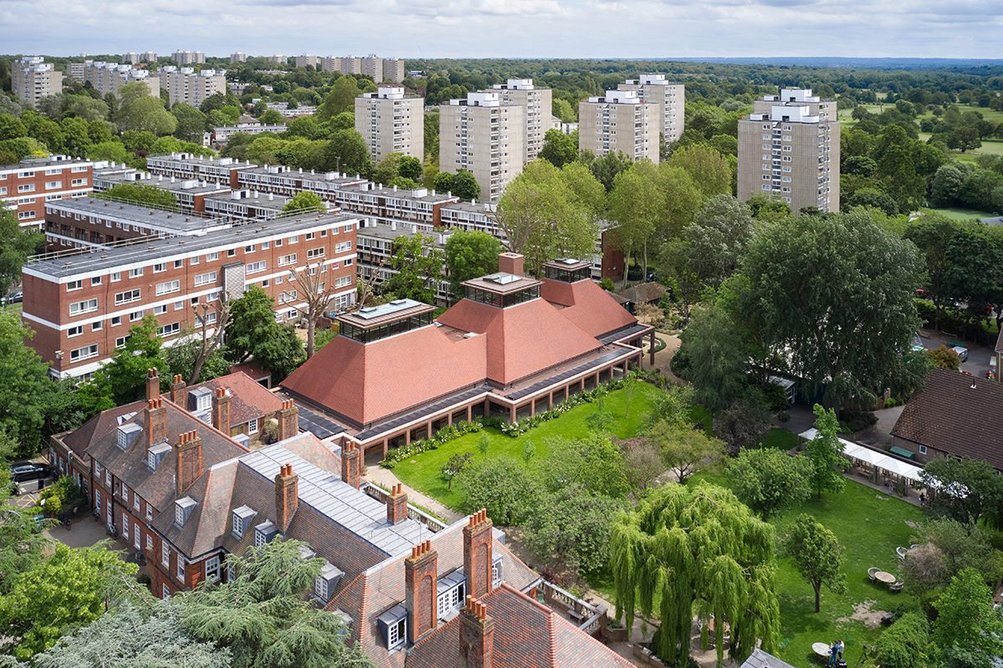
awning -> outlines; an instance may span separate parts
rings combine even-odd
[[[887,455],[880,451],[842,439],[838,439],[843,447],[843,454],[852,459],[862,461],[887,472],[916,482],[922,482],[920,475],[922,467],[907,463]],[[798,435],[802,438],[809,441],[814,439],[818,432],[814,427]]]

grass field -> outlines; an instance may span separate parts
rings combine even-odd
[[[970,220],[974,218],[979,218],[994,217],[997,215],[990,212],[957,208],[925,208],[921,210],[924,213],[929,212],[938,213],[956,220]]]
[[[398,463],[392,470],[404,483],[436,499],[450,507],[459,510],[464,498],[455,485],[450,490],[440,476],[441,467],[454,454],[471,453],[476,461],[482,457],[494,458],[507,456],[521,462],[525,444],[531,441],[535,449],[534,461],[548,456],[550,439],[583,437],[589,430],[587,419],[599,409],[599,403],[593,402],[577,406],[555,419],[543,423],[515,439],[491,428],[479,432],[466,434],[435,449]],[[603,405],[613,418],[612,431],[617,438],[628,438],[636,435],[651,416],[655,400],[661,390],[643,381],[631,381],[623,388],[611,392],[602,399]],[[478,444],[483,435],[488,437],[487,455],[481,455]]]

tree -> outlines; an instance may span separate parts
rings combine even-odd
[[[582,158],[588,165],[593,174],[602,185],[608,193],[613,189],[616,176],[625,171],[632,165],[632,160],[620,152],[607,153],[599,158],[583,152]]]
[[[137,325],[131,327],[124,346],[116,352],[108,363],[96,372],[91,382],[117,406],[145,398],[145,392],[147,373],[150,368],[167,368],[162,347],[162,341],[158,334],[159,324],[155,316],[149,314]]]
[[[456,480],[465,497],[465,507],[471,511],[483,508],[487,509],[488,515],[501,526],[513,526],[521,524],[534,510],[539,500],[538,483],[517,460],[506,457],[483,459],[468,466],[456,476]]]
[[[452,178],[452,192],[462,200],[472,201],[480,197],[480,187],[473,173],[465,169],[459,169]]]
[[[181,629],[177,607],[165,602],[154,604],[152,612],[145,614],[133,605],[127,605],[108,613],[70,635],[62,637],[57,644],[34,657],[33,665],[39,668],[102,668],[110,663],[127,668],[170,668],[183,665],[187,668],[230,668],[230,651],[216,647],[213,643],[195,641]]]
[[[736,324],[730,313],[721,304],[712,303],[694,307],[689,325],[681,334],[682,345],[679,353],[689,362],[685,375],[693,380],[696,399],[712,410],[720,410],[746,395],[749,385],[748,368],[752,350],[744,337],[736,335]]]
[[[198,384],[202,378],[209,379],[228,373],[231,364],[223,354],[224,337],[230,322],[231,313],[229,299],[221,292],[219,298],[213,303],[204,302],[191,306],[196,325],[193,331],[187,332],[166,351],[165,360],[172,376],[178,373],[185,378],[188,385]]]
[[[929,360],[932,368],[958,371],[960,368],[960,358],[957,352],[943,344],[935,349],[925,351],[925,354]]]
[[[170,112],[178,122],[174,132],[176,137],[184,141],[201,144],[206,127],[206,116],[202,111],[184,103],[177,103],[171,108]]]
[[[443,252],[435,246],[433,237],[419,233],[412,236],[400,236],[393,240],[390,262],[391,275],[382,285],[381,293],[392,295],[398,299],[411,299],[430,304],[435,304],[437,290],[435,285],[441,278],[443,263]]]
[[[758,445],[769,428],[771,417],[759,392],[751,389],[750,396],[734,401],[723,411],[714,416],[713,423],[713,431],[716,437],[724,441],[729,447],[729,452],[736,453],[741,449]]]
[[[285,120],[281,113],[274,109],[266,109],[258,118],[259,122],[268,125],[275,125],[282,124]]]
[[[577,133],[566,134],[556,129],[549,129],[545,134],[544,144],[537,156],[541,159],[546,160],[558,168],[575,161],[578,156],[578,142]]]
[[[656,600],[661,601],[658,612],[661,624],[652,648],[661,659],[673,665],[686,660],[689,655],[694,614],[704,628],[713,617],[718,666],[723,664],[725,624],[731,627],[730,656],[747,657],[757,645],[770,652],[778,644],[780,611],[775,586],[774,536],[772,527],[757,518],[727,490],[704,482],[694,486],[668,485],[656,489],[631,512],[616,518],[609,550],[617,618],[624,621],[627,629],[631,629],[637,611],[650,616]]]
[[[121,131],[135,130],[147,131],[159,136],[172,134],[176,129],[178,121],[164,106],[160,98],[149,95],[149,90],[144,84],[136,82],[122,86],[119,90],[119,95],[121,102],[114,119]]]
[[[923,271],[915,246],[883,230],[868,213],[858,210],[847,214],[805,215],[768,226],[748,243],[736,287],[745,337],[761,349],[759,359],[804,380],[809,390],[823,390],[824,403],[841,409],[870,408],[878,396],[901,372],[902,359],[919,324],[913,297]]]
[[[845,590],[845,580],[841,570],[843,549],[835,535],[830,530],[807,514],[801,514],[794,522],[785,540],[786,551],[801,575],[813,587],[815,612],[819,613],[821,589],[823,585],[838,594]]]
[[[875,658],[880,666],[888,668],[924,668],[928,666],[929,624],[921,614],[914,612],[908,612],[900,617],[886,630],[880,635],[874,646]]]
[[[417,158],[407,155],[402,156],[398,165],[399,176],[419,182],[423,179],[423,167],[421,161]]]
[[[965,568],[972,568],[981,574],[985,582],[996,582],[1003,573],[1003,556],[993,549],[989,531],[978,523],[965,524],[949,518],[941,518],[928,521],[921,527],[915,540],[918,546],[908,551],[902,565],[907,587],[925,599],[939,591],[957,574]]]
[[[825,492],[841,492],[845,485],[845,479],[842,474],[847,469],[849,464],[843,454],[843,448],[838,436],[839,422],[834,411],[826,409],[817,404],[812,408],[816,417],[815,428],[818,434],[805,445],[804,455],[811,464],[810,485],[815,496],[819,497]]]
[[[361,92],[355,78],[349,75],[342,75],[336,80],[324,101],[317,110],[316,115],[320,121],[330,120],[340,113],[354,111],[355,98],[359,96]]]
[[[29,228],[21,228],[13,211],[4,203],[0,203],[0,297],[6,297],[11,287],[21,282],[21,270],[28,258],[40,249],[44,241],[44,236],[36,230]]]
[[[811,491],[808,481],[811,470],[810,464],[805,457],[792,457],[776,448],[742,449],[737,456],[727,464],[726,473],[730,487],[741,501],[765,518],[782,509],[797,507],[809,499]]]
[[[0,429],[0,518],[0,589],[0,600],[10,592],[19,574],[29,571],[41,563],[50,547],[50,540],[43,532],[44,525],[40,526],[36,518],[36,509],[19,507],[10,501],[11,479],[7,460],[17,455],[18,445],[5,430]]]
[[[640,252],[643,265],[643,275],[647,276],[649,243],[653,240],[665,203],[662,191],[657,187],[658,169],[648,161],[640,161],[616,176],[613,188],[609,195],[608,211],[610,219],[615,222],[614,235],[625,256],[626,265],[630,265],[634,253]],[[626,285],[628,272],[624,272],[624,285]]]
[[[451,285],[451,290],[454,300],[462,295],[461,283],[468,280],[492,273],[498,268],[498,256],[502,251],[501,241],[486,232],[458,230],[449,235],[444,248],[444,261]]]
[[[305,355],[303,345],[291,327],[275,322],[272,298],[258,286],[251,286],[242,296],[230,303],[230,323],[226,330],[226,357],[241,363],[252,357],[264,368],[279,377],[285,377],[302,362]]]
[[[698,278],[701,284],[715,287],[735,272],[744,253],[745,248],[757,229],[757,224],[748,206],[729,195],[718,195],[706,201],[697,213],[694,221],[682,229],[683,252],[674,254],[672,265],[681,264],[681,267],[671,266],[672,274],[690,273]]]
[[[451,490],[452,482],[456,475],[460,474],[470,462],[473,456],[470,452],[460,453],[452,455],[440,469],[440,475],[447,483],[447,490]]]
[[[300,213],[308,213],[315,212],[320,213],[326,211],[326,207],[323,201],[319,195],[311,191],[300,191],[294,195],[283,207],[282,212],[287,213],[293,212]]]
[[[324,153],[325,169],[335,169],[340,172],[347,173],[367,174],[371,168],[371,163],[369,151],[362,136],[353,129],[334,131]]]
[[[104,613],[109,600],[114,600],[136,584],[128,584],[139,568],[122,560],[118,554],[102,547],[72,549],[57,543],[51,558],[16,576],[9,594],[0,598],[0,624],[15,641],[14,655],[20,659],[28,659],[51,646],[67,631],[95,620]]]
[[[228,555],[227,562],[232,565],[235,577],[225,584],[204,586],[186,595],[171,600],[179,607],[182,628],[197,641],[212,644],[230,651],[232,668],[276,668],[294,666],[301,668],[342,668],[371,666],[358,647],[350,648],[344,641],[350,635],[339,616],[312,605],[308,598],[324,561],[318,558],[305,559],[302,554],[304,543],[278,538],[260,547],[250,547],[244,556]]]
[[[972,523],[984,517],[998,527],[1003,520],[1003,480],[987,462],[971,459],[956,459],[944,457],[934,459],[926,464],[920,474],[924,484],[931,493],[926,509],[934,516],[947,516],[964,523]]]
[[[964,569],[956,575],[934,604],[939,615],[933,625],[933,638],[945,655],[945,666],[991,666],[995,658],[1003,656],[1003,618],[992,606],[992,590],[987,586],[978,572],[973,569]]]
[[[593,433],[586,437],[555,439],[551,442],[542,481],[548,491],[554,493],[568,485],[580,485],[587,493],[612,498],[623,498],[630,490],[623,455],[607,434]]]
[[[658,447],[665,465],[674,472],[679,483],[684,484],[692,474],[712,466],[722,459],[725,453],[724,443],[709,436],[701,430],[692,428],[688,425],[670,422],[664,419],[656,422],[649,432],[648,437]]]
[[[711,197],[715,195],[732,193],[732,169],[727,160],[719,151],[707,145],[694,144],[674,151],[668,161],[669,166],[678,167],[687,172],[705,197]]]
[[[120,183],[103,192],[97,193],[95,197],[126,202],[153,207],[175,212],[180,210],[175,195],[170,191],[152,186],[136,183]]]
[[[303,303],[294,305],[307,323],[306,359],[311,358],[315,351],[315,342],[316,324],[319,319],[327,314],[330,306],[336,295],[338,288],[331,272],[321,263],[317,263],[298,270],[289,270],[288,275],[289,283],[296,286]]]

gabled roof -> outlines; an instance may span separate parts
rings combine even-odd
[[[428,401],[482,381],[485,376],[486,342],[483,337],[463,338],[433,326],[427,326],[384,339],[364,344],[339,335],[281,383],[286,390],[316,405],[327,409],[359,425],[365,425]]]
[[[739,668],[793,668],[793,666],[766,652],[757,648]]]
[[[591,280],[582,280],[570,283],[545,278],[541,290],[542,296],[548,301],[560,306],[559,313],[587,333],[595,337],[600,337],[608,333],[636,323],[636,318],[629,313],[613,296]]]
[[[329,609],[340,609],[353,617],[353,637],[360,643],[364,652],[379,666],[402,668],[405,664],[405,653],[401,651],[388,652],[376,621],[381,614],[405,600],[405,563],[406,554],[387,559],[368,569],[342,588],[331,601]],[[434,534],[428,534],[423,538],[430,541],[438,556],[438,578],[463,567],[463,527],[468,524],[467,517]],[[519,590],[539,580],[539,576],[514,555],[498,538],[501,534],[496,530],[492,551],[495,558],[501,557],[503,580]]]
[[[117,427],[119,418],[130,413],[135,413],[142,410],[146,405],[146,401],[139,401],[119,406],[103,411],[90,419],[77,429],[67,433],[61,437],[62,442],[75,454],[82,459],[85,459],[86,451],[89,447],[102,437],[106,435]]]
[[[934,369],[927,374],[923,388],[909,400],[891,432],[892,436],[926,446],[954,456],[987,461],[998,470],[1003,470],[1003,384],[950,370]]]
[[[498,308],[464,298],[440,316],[438,322],[461,331],[481,333],[487,335],[487,378],[504,386],[599,349],[603,344],[561,316],[557,308],[542,298],[537,298],[506,308]]]
[[[507,668],[541,668],[630,667],[634,665],[560,616],[557,612],[534,600],[506,583],[479,599],[486,605],[488,616],[494,620],[493,664]],[[467,664],[461,659],[459,636],[461,618],[457,616],[417,643],[409,654],[405,663],[406,668],[460,668]]]
[[[184,392],[184,401],[183,408],[188,408],[189,395],[194,391],[200,388],[207,388],[213,391],[218,388],[224,388],[229,389],[231,394],[230,411],[232,427],[243,424],[253,419],[271,416],[281,409],[283,400],[242,371],[238,371],[205,382],[187,387]]]

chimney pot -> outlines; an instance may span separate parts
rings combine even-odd
[[[282,441],[297,435],[299,431],[298,418],[298,410],[295,406],[293,400],[283,400],[282,406],[277,415],[278,431],[278,440]]]
[[[489,593],[493,588],[492,568],[493,564],[493,523],[487,516],[486,510],[482,509],[470,516],[467,526],[463,527],[463,548],[464,570],[467,585],[466,592],[472,596],[479,597]]]
[[[430,541],[426,540],[412,548],[412,555],[405,560],[405,606],[409,614],[408,627],[409,639],[412,643],[437,627],[437,552],[432,549]]]
[[[394,485],[387,499],[387,520],[389,524],[396,525],[407,519],[407,496],[402,487],[401,483]]]
[[[286,531],[298,507],[298,476],[294,474],[292,465],[288,463],[280,466],[280,472],[275,479],[276,511],[277,523],[281,532]]]
[[[202,475],[204,468],[202,442],[196,430],[180,433],[178,444],[175,447],[175,479],[177,496],[182,496],[186,489]]]
[[[213,427],[229,436],[231,432],[231,399],[226,388],[218,387],[214,391],[212,399],[211,419]]]
[[[360,464],[361,454],[358,448],[353,443],[346,441],[342,448],[341,456],[342,476],[343,481],[354,488],[359,490],[361,483],[361,469]]]
[[[460,614],[461,622],[459,630],[459,650],[461,664],[468,668],[493,668],[494,620],[487,615],[487,605],[468,594],[466,604]]]
[[[160,397],[160,381],[157,369],[155,368],[149,368],[146,384],[146,398],[149,400],[155,399]]]

